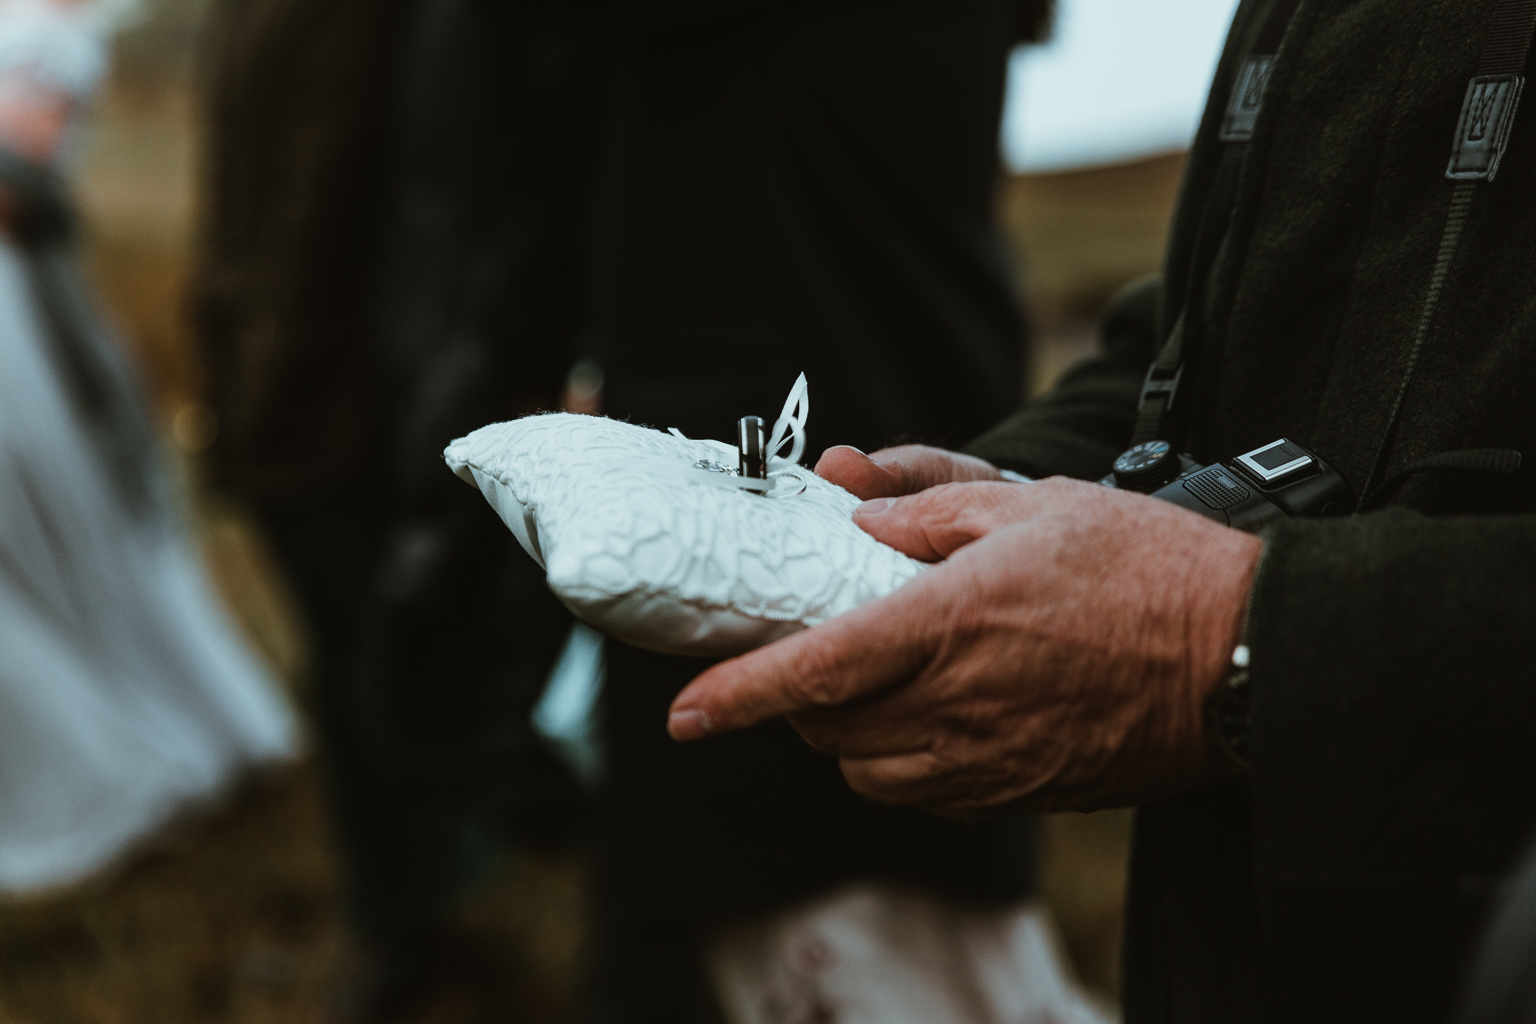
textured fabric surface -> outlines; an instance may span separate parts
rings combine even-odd
[[[922,570],[921,564],[874,540],[850,520],[859,499],[798,466],[774,472],[772,489],[765,496],[722,485],[732,477],[700,466],[731,459],[729,446],[687,439],[599,417],[549,413],[485,427],[449,445],[444,456],[455,473],[479,487],[528,552],[545,566],[549,586],[579,616],[593,626],[637,646],[670,654],[723,656],[743,652],[795,630],[817,624],[892,591]]]

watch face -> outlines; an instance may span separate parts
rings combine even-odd
[[[1169,442],[1157,440],[1138,444],[1120,455],[1114,464],[1114,470],[1120,473],[1134,473],[1155,467],[1167,459],[1171,451]]]

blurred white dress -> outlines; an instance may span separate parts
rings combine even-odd
[[[77,331],[63,344],[55,309],[39,299],[48,270],[33,253],[0,236],[0,891],[20,891],[70,882],[100,868],[191,800],[210,796],[248,764],[291,756],[296,746],[295,719],[278,691],[226,618],[179,517],[135,387],[104,332]],[[12,12],[48,29],[30,36],[71,59],[102,53],[101,18],[51,18],[38,2],[0,1],[0,73],[15,67],[29,34],[6,24]],[[56,53],[36,55],[35,61],[74,91],[82,81]]]

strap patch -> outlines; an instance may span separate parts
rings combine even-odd
[[[1250,140],[1260,111],[1274,61],[1274,56],[1258,56],[1249,58],[1244,64],[1238,76],[1225,114],[1219,139],[1223,142],[1237,142]]]
[[[1476,76],[1470,81],[1461,111],[1451,157],[1446,174],[1448,178],[1460,180],[1493,180],[1510,138],[1515,113],[1522,93],[1524,81],[1522,75]]]

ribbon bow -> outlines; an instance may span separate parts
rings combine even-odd
[[[805,448],[805,425],[808,418],[808,383],[802,371],[788,396],[780,415],[776,421],[767,447],[769,472],[773,471],[774,463],[793,465],[798,465]],[[785,442],[791,442],[791,451],[787,457],[781,457],[778,452]]]

